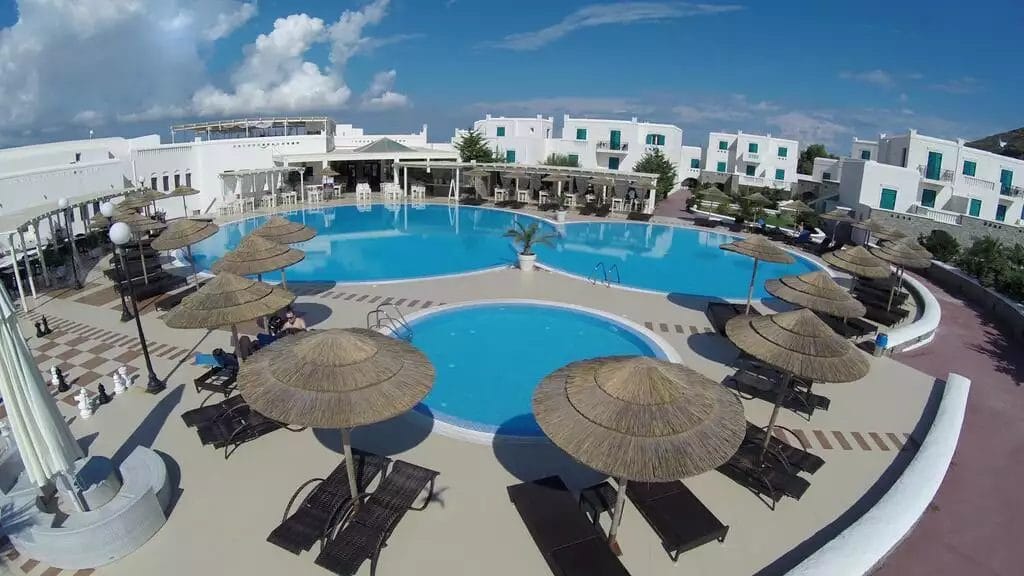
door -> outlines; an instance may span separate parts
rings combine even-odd
[[[997,204],[996,220],[1001,222],[1005,221],[1006,214],[1007,210],[1007,205],[1003,204]]]
[[[936,190],[927,189],[923,189],[922,194],[921,205],[930,208],[934,208],[937,194]]]
[[[618,130],[610,130],[610,150],[619,150],[621,146],[621,132]]]
[[[1005,193],[1009,191],[1012,186],[1013,178],[1013,172],[1010,170],[1002,169],[1000,176],[1001,192]]]
[[[608,161],[608,168],[614,170],[618,170],[620,163],[620,159],[616,157],[610,157]]]
[[[896,190],[883,188],[881,194],[880,208],[887,210],[895,210],[897,192]]]
[[[938,152],[929,152],[926,173],[927,178],[935,180],[939,180],[941,174],[942,154]]]
[[[969,207],[969,215],[975,217],[979,217],[982,205],[982,201],[979,199],[971,199]]]

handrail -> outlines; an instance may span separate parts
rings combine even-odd
[[[599,280],[603,280],[603,282],[606,287],[610,287],[612,282],[611,278],[611,274],[614,270],[614,282],[617,284],[621,284],[621,279],[620,272],[617,265],[613,264],[609,269],[603,261],[599,261],[594,267],[586,279],[596,286]],[[596,273],[600,269],[602,273],[601,277],[598,277]]]
[[[613,264],[608,270],[608,274],[610,277],[611,272],[614,271],[615,275],[614,283],[621,284],[621,279],[619,270],[617,264]]]
[[[401,311],[395,304],[389,303],[382,303],[373,310],[367,313],[367,328],[372,329],[389,328],[398,337],[411,340],[413,332]],[[395,313],[395,317],[391,315],[388,310],[388,306]]]

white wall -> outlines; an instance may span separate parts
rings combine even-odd
[[[812,171],[812,175],[813,179],[820,182],[826,180],[825,173],[828,173],[829,177],[827,180],[838,182],[842,180],[842,164],[839,159],[835,159],[819,157],[814,160]]]
[[[679,180],[683,181],[689,178],[699,179],[701,174],[701,170],[703,154],[702,148],[697,146],[682,146],[680,150],[680,159],[679,157],[677,172]]]
[[[739,183],[754,185],[779,185],[790,190],[797,179],[797,164],[799,156],[799,141],[776,138],[767,135],[759,135],[740,132],[733,134],[718,132],[710,132],[704,160],[705,169],[717,173],[720,161],[727,163],[725,172],[742,175]],[[753,179],[747,178],[747,165],[755,166]],[[783,170],[781,182],[776,180],[777,170]],[[727,142],[728,150],[721,150],[720,142]],[[756,144],[757,152],[750,152],[750,144]],[[785,156],[780,156],[784,148]]]
[[[878,142],[874,141],[861,140],[855,137],[852,144],[850,158],[868,160],[874,160],[878,161],[878,157],[879,149]],[[868,157],[864,159],[864,153],[866,153]]]
[[[844,159],[842,169],[842,179],[839,185],[840,204],[853,207],[865,206],[875,209],[880,208],[882,188],[895,190],[897,193],[894,211],[906,213],[912,204],[919,202],[919,187],[920,179],[917,170],[854,159]]]

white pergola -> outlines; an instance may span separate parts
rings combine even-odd
[[[231,170],[221,172],[218,176],[221,181],[221,199],[233,198],[237,195],[243,196],[248,195],[255,197],[261,193],[257,188],[258,182],[262,181],[267,190],[277,190],[286,174],[297,171],[300,175],[300,190],[303,174],[303,168],[292,166],[276,166],[267,168]],[[230,188],[227,184],[227,177],[236,179]],[[248,190],[244,189],[248,183]]]

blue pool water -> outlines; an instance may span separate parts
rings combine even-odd
[[[503,435],[524,436],[539,436],[543,434],[533,417],[531,403],[534,389],[544,376],[573,361],[609,355],[640,355],[664,358],[664,354],[636,331],[590,313],[553,306],[521,303],[477,304],[431,314],[412,322],[413,344],[422,350],[436,367],[437,375],[434,387],[423,402],[435,418],[466,428]]]
[[[348,206],[289,213],[284,216],[318,229],[318,237],[296,246],[307,253],[305,260],[287,270],[289,280],[316,282],[353,282],[410,279],[481,270],[515,263],[515,248],[501,234],[517,220],[522,223],[540,222],[546,233],[555,234],[555,247],[538,246],[538,262],[572,274],[588,277],[598,262],[617,267],[624,286],[664,292],[735,299],[745,299],[753,262],[750,258],[718,249],[719,245],[736,239],[728,234],[643,223],[612,221],[567,224],[558,228],[547,222],[528,216],[495,209],[434,205],[418,208],[403,206],[393,211],[378,203],[367,211]],[[265,221],[265,216],[225,225],[216,235],[192,247],[199,267],[205,269]],[[800,258],[792,265],[759,264],[755,296],[764,297],[763,281],[817,269],[811,262]]]

